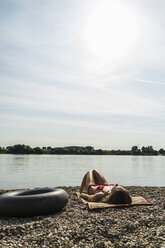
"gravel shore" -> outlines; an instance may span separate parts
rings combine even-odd
[[[111,208],[95,210],[90,210],[77,198],[76,193],[79,189],[79,187],[60,187],[66,190],[69,196],[69,201],[66,207],[60,212],[54,215],[33,217],[19,218],[14,217],[10,218],[4,217],[0,217],[0,248],[10,247],[11,248],[27,247],[58,248],[63,247],[68,248],[81,247],[97,248],[120,247],[132,247],[147,248],[151,247],[156,248],[165,248],[165,210],[163,206],[165,194],[165,187],[141,187],[134,186],[130,187],[126,187],[134,197],[141,195],[154,205],[147,206],[134,206],[122,208]],[[1,190],[0,194],[6,192]]]

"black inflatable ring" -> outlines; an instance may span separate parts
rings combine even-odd
[[[16,191],[7,193],[0,195],[0,216],[16,216],[18,217],[33,216],[49,214],[52,214],[59,211],[64,207],[65,207],[68,201],[68,196],[65,190],[56,188],[40,188],[38,189],[34,189],[22,191]]]

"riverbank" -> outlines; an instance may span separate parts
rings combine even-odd
[[[120,247],[161,248],[165,248],[165,218],[163,205],[165,194],[165,187],[142,187],[130,186],[125,188],[127,188],[133,196],[141,195],[154,205],[148,206],[135,206],[124,208],[114,208],[94,210],[90,210],[76,197],[76,191],[78,191],[79,187],[60,187],[66,190],[69,195],[69,201],[66,207],[59,213],[54,215],[22,218],[12,217],[14,218],[0,217],[0,247],[25,247],[58,248],[62,247],[69,248],[75,247],[104,248],[112,247],[116,248]],[[6,192],[1,190],[0,194]]]

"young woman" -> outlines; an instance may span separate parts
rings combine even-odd
[[[100,174],[97,170],[92,170],[94,171],[88,171],[85,175],[82,181],[80,188],[80,196],[84,199],[91,202],[105,202],[115,204],[130,204],[132,201],[131,197],[129,193],[126,189],[121,186],[118,186],[118,184],[108,184],[108,183],[104,177],[104,176]],[[84,190],[85,188],[85,192],[84,194]]]

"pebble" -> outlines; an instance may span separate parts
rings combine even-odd
[[[165,248],[165,224],[164,208],[162,208],[162,200],[165,194],[165,187],[132,187],[127,187],[131,194],[135,196],[140,195],[153,202],[153,206],[135,206],[127,208],[109,208],[90,211],[77,197],[75,192],[79,190],[79,187],[63,187],[69,195],[69,201],[66,207],[62,211],[57,214],[46,216],[41,216],[21,218],[10,218],[0,217],[0,247],[5,248],[16,248],[27,247],[32,248],[36,247],[41,248],[105,248],[134,248],[138,247],[145,248]]]

